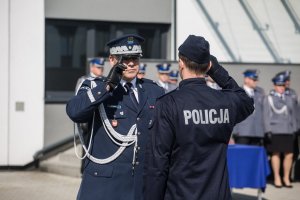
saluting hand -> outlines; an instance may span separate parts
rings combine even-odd
[[[220,65],[216,57],[212,55],[210,55],[211,66],[209,68],[213,66],[217,66]]]
[[[107,77],[107,81],[106,82],[109,87],[108,90],[110,90],[110,91],[115,89],[119,83],[121,79],[123,72],[127,67],[124,65],[120,63],[118,63],[114,65],[110,71]]]

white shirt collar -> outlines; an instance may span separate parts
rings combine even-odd
[[[131,82],[133,91],[137,101],[139,102],[138,91],[137,87],[136,86],[136,80],[138,79],[134,78]],[[123,87],[125,90],[126,91],[128,90],[124,87],[127,82],[128,81],[126,81],[122,79],[121,79],[120,83]]]
[[[246,85],[243,86],[243,87],[246,92],[248,95],[248,96],[253,97],[254,95],[254,89],[249,87]]]
[[[167,82],[164,82],[160,80],[158,80],[159,85],[165,89],[168,89],[168,85]]]
[[[134,78],[131,82],[133,89],[136,89],[136,78]],[[125,87],[124,87],[127,82],[128,81],[126,81],[122,79],[121,78],[120,84],[126,89]]]

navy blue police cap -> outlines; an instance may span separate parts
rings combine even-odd
[[[133,55],[142,56],[142,50],[141,45],[144,41],[144,38],[140,36],[133,34],[129,34],[125,35],[115,39],[108,42],[107,45],[109,48],[110,54],[113,55]]]
[[[281,74],[285,76],[286,77],[286,81],[290,81],[291,73],[291,71],[287,70],[285,71],[283,71],[276,74],[276,76],[281,75]]]
[[[145,74],[146,70],[147,64],[143,63],[140,63],[139,66],[139,73]]]
[[[243,72],[245,78],[246,77],[247,77],[253,80],[258,80],[258,75],[259,71],[254,69],[249,69]]]
[[[167,75],[170,71],[171,64],[167,63],[163,63],[161,64],[157,64],[156,66],[159,73],[167,73]]]
[[[199,64],[204,64],[209,63],[210,59],[210,49],[209,42],[205,40],[205,38],[200,36],[190,35],[188,37],[178,49],[179,53],[191,60]]]
[[[89,63],[96,66],[97,67],[104,67],[105,59],[101,57],[102,58],[94,58],[89,61]]]
[[[169,79],[172,80],[178,80],[179,71],[177,70],[172,70],[169,74]]]
[[[282,86],[285,85],[286,79],[286,78],[285,74],[276,74],[278,75],[274,75],[276,76],[272,78],[272,81],[274,85]]]

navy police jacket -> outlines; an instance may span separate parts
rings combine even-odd
[[[162,96],[157,102],[153,123],[150,132],[150,139],[147,145],[144,176],[144,200],[220,200],[231,199],[227,168],[227,147],[234,125],[242,121],[254,111],[253,100],[246,94],[228,74],[226,70],[220,66],[213,66],[208,73],[217,83],[223,90],[218,90],[212,89],[206,85],[205,79],[201,78],[194,78],[181,81],[179,85],[179,89]]]
[[[107,133],[100,118],[99,105],[103,105],[108,119],[114,130],[121,134],[126,135],[131,127],[136,123],[137,129],[137,151],[134,158],[135,162],[133,167],[133,156],[134,144],[125,148],[125,150],[114,160],[105,164],[98,164],[88,159],[85,160],[84,170],[81,185],[78,194],[77,199],[88,200],[94,200],[98,199],[105,200],[118,200],[122,199],[131,200],[138,200],[142,199],[142,189],[143,183],[142,178],[145,147],[146,141],[149,134],[148,128],[151,121],[155,103],[157,98],[165,93],[155,82],[145,79],[137,79],[136,85],[138,90],[139,100],[138,109],[134,106],[129,96],[120,84],[113,92],[107,92],[103,81],[97,79],[97,86],[91,90],[90,85],[90,80],[86,80],[82,85],[77,94],[67,104],[66,110],[69,117],[76,123],[83,123],[88,122],[90,126],[94,123],[93,130],[93,136],[91,142],[90,154],[96,158],[103,159],[110,157],[118,150],[120,146],[113,142]]]

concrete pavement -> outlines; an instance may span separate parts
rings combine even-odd
[[[37,171],[0,171],[0,200],[54,200],[52,199],[60,200],[72,200],[76,199],[76,195],[80,184],[81,178],[78,178],[48,173]],[[269,184],[267,186],[266,192],[262,194],[263,200],[298,200],[300,197],[300,182],[295,182],[297,183],[293,183],[294,188],[290,189],[286,188],[278,189]],[[233,189],[233,200],[257,200],[257,189]]]

